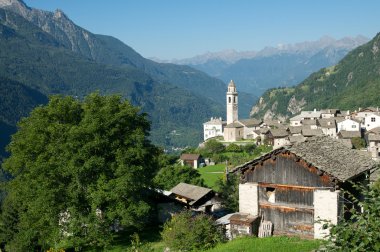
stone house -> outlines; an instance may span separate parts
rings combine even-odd
[[[365,116],[363,120],[363,124],[362,127],[368,131],[378,127],[380,127],[380,114],[378,112],[370,115]]]
[[[359,120],[353,119],[345,119],[345,120],[338,122],[337,123],[337,132],[342,131],[340,130],[353,131],[360,131],[361,129],[361,122]]]
[[[180,161],[182,166],[187,165],[192,167],[196,169],[197,169],[202,161],[202,156],[198,154],[193,154],[183,153],[180,157]]]
[[[290,126],[298,126],[302,125],[302,121],[311,120],[315,120],[321,118],[321,114],[322,112],[315,109],[312,111],[301,111],[301,113],[291,118],[290,119]]]
[[[289,134],[287,130],[281,129],[270,129],[266,135],[266,139],[268,139],[268,141],[273,147],[274,148],[278,148],[289,144],[289,142],[288,138]]]
[[[362,120],[366,117],[370,115],[375,114],[379,112],[379,108],[372,107],[368,107],[363,109],[359,108],[359,110],[352,113],[351,116],[351,117],[356,118],[356,119],[361,121]]]
[[[289,119],[290,123],[290,126],[296,127],[301,126],[301,122],[303,119],[301,115],[297,115]]]
[[[311,129],[316,129],[318,128],[317,123],[317,119],[306,119],[301,121],[302,126],[305,126],[303,127],[307,126]]]
[[[322,130],[323,134],[327,136],[336,137],[337,133],[336,124],[335,118],[320,118],[322,119],[318,119],[318,128]]]
[[[376,169],[376,162],[360,151],[351,149],[339,141],[330,137],[324,136],[311,138],[306,141],[289,146],[276,149],[269,153],[235,168],[232,172],[240,174],[239,195],[239,212],[254,216],[258,215],[265,220],[273,223],[273,235],[295,235],[312,238],[323,238],[329,234],[329,229],[324,229],[323,223],[316,222],[321,219],[329,221],[333,224],[337,224],[340,218],[348,218],[348,214],[343,212],[344,207],[355,207],[349,201],[345,200],[346,195],[342,191],[347,191],[360,197],[352,186],[351,182],[369,184],[369,173]]]
[[[352,148],[352,139],[355,138],[361,138],[361,132],[359,131],[350,131],[342,130],[337,134],[337,138],[342,140],[348,147]]]
[[[288,132],[289,132],[291,136],[297,136],[301,135],[302,131],[302,126],[289,126],[288,128]]]
[[[248,119],[238,120],[237,123],[239,123],[244,127],[243,138],[246,139],[255,139],[255,134],[257,138],[257,134],[254,132],[257,130],[259,130],[263,122],[260,120],[255,119],[251,118],[252,119]]]
[[[367,146],[367,151],[371,153],[371,157],[375,160],[379,160],[380,156],[380,127],[376,127],[378,128],[374,128],[371,130],[366,132],[365,134],[365,138]]]
[[[340,110],[338,109],[324,109],[326,110],[321,110],[321,118],[324,119],[332,118],[338,116],[336,115],[340,113]]]

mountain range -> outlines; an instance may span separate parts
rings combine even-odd
[[[379,89],[380,85],[380,32],[374,38],[365,44],[358,47],[350,52],[337,64],[330,67],[324,68],[312,74],[298,85],[294,87],[278,88],[274,88],[267,91],[262,95],[257,103],[252,109],[251,114],[253,117],[266,118],[279,118],[284,120],[304,110],[335,108],[351,111],[360,107],[378,107],[380,103]]]
[[[1,114],[0,120],[3,127],[14,131],[16,122],[38,104],[46,103],[47,97],[52,94],[72,95],[80,99],[91,92],[97,91],[103,94],[120,94],[149,114],[152,125],[151,139],[157,144],[167,147],[178,147],[198,144],[202,136],[202,122],[213,116],[224,116],[226,83],[188,66],[158,63],[144,58],[130,47],[114,37],[94,34],[76,25],[60,10],[51,12],[30,8],[22,0],[0,0],[0,84],[10,90],[12,86],[17,86],[17,92],[0,92],[0,109],[10,112]],[[250,109],[256,98],[252,95],[241,92],[240,97],[242,115],[248,116]]]
[[[324,67],[330,66],[335,64],[345,56],[348,52],[369,40],[362,36],[352,37],[347,37],[337,40],[328,36],[325,36],[316,41],[310,41],[293,44],[280,44],[276,47],[267,47],[259,51],[250,51],[238,52],[234,50],[229,50],[212,53],[208,53],[191,58],[179,60],[171,60],[172,63],[188,65],[207,73],[226,82],[231,78],[238,83],[241,90],[258,96],[269,88],[291,86],[299,83],[312,73]]]

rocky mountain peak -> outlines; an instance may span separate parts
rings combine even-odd
[[[65,19],[69,20],[69,19],[66,15],[61,9],[56,9],[58,10],[55,10],[54,14],[54,18],[57,19]]]
[[[21,15],[25,15],[31,9],[21,0],[0,0],[0,8],[3,8],[21,14]]]

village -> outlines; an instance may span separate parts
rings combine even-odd
[[[304,111],[285,122],[274,120],[238,119],[238,95],[235,83],[231,81],[228,86],[226,97],[227,107],[227,121],[220,118],[212,118],[204,124],[204,143],[200,144],[200,149],[209,141],[217,141],[225,146],[234,145],[244,146],[253,143],[258,146],[272,146],[271,151],[263,153],[254,159],[233,167],[226,161],[224,179],[228,180],[231,175],[238,176],[238,212],[225,212],[223,206],[223,202],[213,189],[182,183],[163,193],[172,201],[161,207],[161,214],[166,217],[184,207],[193,211],[206,213],[215,217],[217,225],[222,227],[227,239],[248,235],[260,237],[266,237],[274,235],[288,235],[311,239],[328,239],[329,229],[325,223],[336,224],[350,216],[346,209],[358,208],[358,204],[347,199],[347,192],[358,198],[363,197],[353,185],[359,183],[367,186],[377,180],[380,140],[380,113],[378,108],[363,108],[352,112],[335,109]],[[204,165],[215,165],[214,160],[197,154],[183,153],[180,158],[182,164],[201,170]]]
[[[327,109],[308,111],[302,111],[287,122],[277,120],[265,119],[238,119],[238,95],[235,84],[232,80],[228,85],[227,98],[227,120],[224,121],[220,118],[213,118],[203,124],[204,132],[204,141],[215,138],[221,138],[223,143],[241,143],[242,140],[247,141],[251,141],[258,145],[263,144],[268,144],[276,148],[296,143],[303,142],[311,137],[320,136],[328,136],[335,139],[341,139],[347,146],[369,152],[371,156],[374,160],[378,160],[380,155],[380,112],[378,107],[359,108],[353,112],[337,109]]]

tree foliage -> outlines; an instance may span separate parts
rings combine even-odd
[[[31,251],[36,247],[48,248],[56,246],[65,241],[77,248],[87,245],[98,247],[105,247],[112,238],[111,226],[116,220],[123,226],[140,226],[151,208],[140,191],[150,186],[153,175],[156,171],[158,151],[147,139],[150,126],[144,114],[139,114],[139,110],[126,101],[122,101],[119,96],[103,96],[92,94],[85,98],[83,102],[70,97],[53,96],[47,105],[35,108],[29,117],[24,119],[19,123],[17,133],[12,136],[12,140],[8,147],[11,156],[5,160],[3,168],[15,178],[5,184],[7,196],[2,205],[1,226],[0,237],[10,251]]]
[[[218,194],[222,200],[222,203],[224,207],[228,210],[232,212],[237,212],[239,208],[239,190],[238,192],[239,179],[238,175],[232,173],[228,175],[228,180],[222,179],[217,180],[216,185],[218,189]]]
[[[171,249],[177,251],[198,251],[208,249],[214,247],[218,242],[222,241],[222,235],[221,233],[214,224],[214,221],[208,216],[204,214],[200,214],[192,217],[192,213],[188,211],[185,211],[178,214],[174,215],[172,219],[165,223],[162,233],[162,237],[165,244],[167,246]]]
[[[364,201],[360,201],[355,198],[350,199],[357,203],[362,208],[363,212],[356,209],[351,209],[350,211],[352,215],[350,219],[341,221],[338,225],[332,227],[329,240],[331,245],[327,247],[329,251],[380,251],[380,232],[379,234],[380,226],[380,186],[371,186],[369,189],[363,186],[357,186],[361,191],[364,196]]]
[[[160,188],[165,190],[169,190],[181,182],[187,183],[193,185],[204,186],[204,182],[199,172],[195,169],[188,166],[183,166],[176,164],[174,165],[169,165],[162,168],[160,170],[157,174],[154,179],[155,184]]]
[[[242,150],[242,149],[239,145],[233,143],[229,144],[226,148],[226,151],[229,152],[241,152]]]
[[[365,145],[365,140],[363,138],[359,137],[355,137],[351,139],[352,144],[354,149],[361,149],[365,148],[366,144]]]
[[[213,154],[220,153],[224,151],[225,151],[225,146],[220,142],[216,140],[212,139],[210,140],[209,140],[204,144],[204,148],[200,150],[204,155],[208,155]]]

